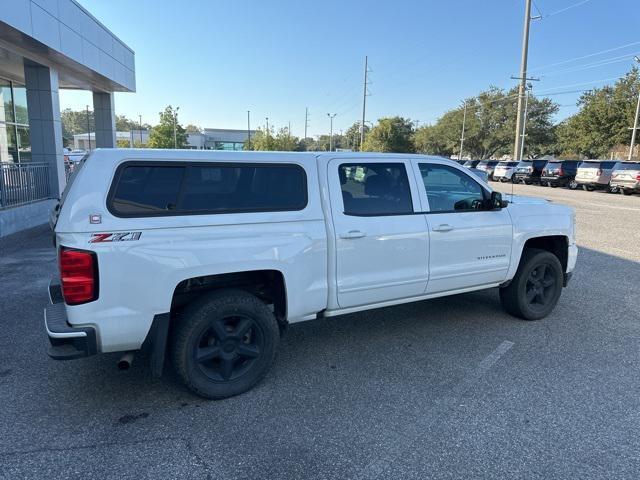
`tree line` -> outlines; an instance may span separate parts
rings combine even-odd
[[[333,135],[320,135],[314,138],[300,138],[292,135],[288,128],[259,128],[244,145],[245,150],[272,151],[328,151],[331,145],[333,149],[380,152],[419,153],[447,156],[460,156],[460,140],[464,121],[464,142],[462,156],[478,159],[497,158],[512,155],[516,124],[518,88],[507,90],[492,86],[445,113],[433,124],[418,127],[411,119],[399,116],[382,118],[370,127],[365,124],[365,142],[360,146],[361,124],[357,121],[342,133]],[[533,158],[545,155],[553,155],[559,158],[601,158],[619,154],[629,145],[637,100],[640,93],[640,72],[634,68],[612,85],[593,89],[583,93],[577,102],[578,112],[556,124],[553,117],[559,111],[559,104],[550,99],[530,94],[528,101],[524,157]],[[188,133],[202,132],[195,124],[184,127],[177,121],[174,126],[176,111],[169,105],[159,116],[159,123],[153,127],[144,123],[143,128],[150,129],[148,148],[187,148]],[[93,128],[93,112],[67,110],[62,111],[63,135],[65,140]],[[127,131],[139,129],[138,123],[119,114],[116,118],[116,130]]]

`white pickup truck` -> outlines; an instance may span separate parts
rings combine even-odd
[[[244,392],[262,379],[272,365],[282,331],[291,323],[490,288],[499,288],[502,304],[508,313],[530,321],[547,316],[555,306],[576,265],[575,220],[573,209],[543,200],[516,197],[506,201],[486,183],[456,163],[439,157],[394,154],[180,151],[108,149],[93,152],[74,175],[52,217],[60,271],[49,287],[51,303],[45,310],[45,325],[51,343],[50,354],[55,359],[70,359],[99,353],[122,352],[121,366],[128,366],[137,350],[149,353],[152,374],[160,376],[167,355],[187,387],[208,398],[222,398]]]

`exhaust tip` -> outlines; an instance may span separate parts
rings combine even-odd
[[[117,363],[117,366],[119,370],[124,371],[130,369],[134,356],[132,352],[126,352],[120,359]]]

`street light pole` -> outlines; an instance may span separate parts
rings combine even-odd
[[[266,118],[266,132],[268,138],[269,135],[269,119],[268,117],[264,117]]]
[[[629,153],[628,160],[631,161],[632,159],[634,147],[635,147],[636,135],[638,128],[638,124],[640,113],[640,89],[638,95],[638,99],[635,116],[634,124],[632,132],[632,136]],[[635,61],[640,64],[640,57],[635,56]]]
[[[467,105],[466,100],[464,103],[464,109],[462,127],[460,146],[459,156],[459,160],[462,160],[463,147],[464,141],[465,127],[466,123]]]
[[[90,124],[89,107],[87,104],[86,109],[87,129],[88,139],[88,143],[89,151],[91,151],[91,139]]]
[[[179,108],[180,107],[176,107],[176,108],[174,111],[174,149],[177,149],[177,116]]]
[[[142,124],[141,115],[139,115],[139,119],[140,139],[140,146],[141,148],[143,143],[142,130]]]
[[[332,151],[333,149],[333,143],[332,139],[333,133],[333,118],[338,114],[336,113],[333,114],[327,113],[327,115],[330,119],[330,140],[329,151]]]
[[[248,148],[251,149],[251,139],[250,120],[250,112],[251,111],[247,110],[247,128],[248,144]]]

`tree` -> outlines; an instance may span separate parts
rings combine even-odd
[[[63,135],[63,141],[65,145],[71,145],[73,142],[73,136],[77,134],[87,133],[89,131],[93,132],[95,130],[94,125],[95,125],[93,112],[89,110],[88,117],[89,126],[87,123],[87,110],[74,111],[68,108],[61,111],[61,116]]]
[[[344,136],[344,145],[342,148],[350,149],[351,150],[356,151],[360,149],[361,127],[360,128],[361,122],[356,122],[346,130]],[[365,123],[365,137],[370,130],[370,129]]]
[[[188,124],[186,127],[186,133],[191,134],[202,133],[202,129],[200,127],[193,124]]]
[[[491,87],[477,96],[466,100],[467,111],[465,125],[465,137],[462,155],[480,159],[512,154],[516,123],[517,88],[508,91],[495,87]],[[447,112],[432,126],[423,127],[417,131],[414,140],[417,152],[447,156],[460,155],[460,141],[464,112],[464,105]],[[558,105],[546,98],[540,100],[530,94],[528,105],[527,126],[525,148],[525,156],[532,157],[550,153],[554,150],[554,129],[551,117],[558,111]]]
[[[174,148],[175,145],[178,148],[186,148],[188,144],[187,139],[188,137],[184,129],[180,124],[176,122],[176,112],[170,104],[164,111],[159,113],[160,120],[158,125],[154,126],[151,130],[148,144],[149,148]],[[174,126],[175,128],[175,142],[174,139]]]
[[[557,150],[564,156],[571,155],[590,158],[604,158],[618,144],[630,144],[631,132],[629,128],[633,124],[636,104],[640,88],[640,72],[634,68],[614,84],[610,85],[584,93],[578,100],[579,112],[560,123],[557,128]]]
[[[140,127],[139,123],[133,120],[128,118],[124,115],[115,115],[116,123],[116,131],[125,131],[138,130]]]
[[[409,153],[414,152],[413,135],[413,124],[411,120],[395,116],[397,117],[383,118],[379,119],[378,122],[365,137],[365,141],[362,150],[365,151],[386,152]]]
[[[301,143],[297,137],[291,136],[287,128],[281,128],[275,135],[273,127],[270,127],[269,131],[258,129],[254,135],[252,135],[251,142],[247,142],[243,145],[245,150],[269,151],[298,151],[303,150]]]

